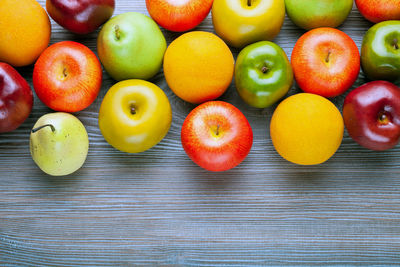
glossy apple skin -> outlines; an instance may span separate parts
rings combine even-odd
[[[382,80],[395,81],[399,79],[400,75],[400,21],[385,21],[374,25],[365,34],[363,39],[361,51],[361,62],[363,71],[368,78],[372,80]]]
[[[358,143],[364,147],[369,149],[378,151],[385,150],[392,148],[399,142],[400,136],[400,88],[389,82],[385,81],[372,81],[361,86],[353,90],[346,96],[343,108],[343,114],[345,125],[350,136]],[[381,118],[383,113],[386,119]]]
[[[357,79],[360,69],[360,55],[357,47],[353,40],[342,31],[332,28],[326,28],[322,27],[308,31],[298,39],[292,52],[291,61],[296,82],[304,92],[317,94],[326,97],[334,97],[340,95],[350,88]]]
[[[353,5],[353,0],[323,0],[325,1],[317,0],[285,0],[285,5],[287,14],[292,21],[298,26],[304,29],[308,30],[320,27],[331,27],[335,28],[343,23],[350,13]]]
[[[214,0],[212,8],[212,19],[215,31],[221,38],[231,46],[238,48],[241,48],[249,44],[265,40],[271,40],[277,36],[283,24],[285,13],[285,7],[284,0],[251,0],[251,5],[249,8],[247,0]]]
[[[196,164],[205,169],[211,171],[225,171],[235,167],[243,161],[251,150],[253,139],[253,133],[250,125],[245,116],[235,107],[227,102],[219,101],[209,101],[198,106],[189,113],[183,124],[181,132],[181,140],[183,148],[187,154]]]
[[[16,129],[27,119],[31,112],[33,104],[33,94],[29,85],[23,77],[10,65],[6,63],[0,62],[0,133],[10,132]]]
[[[102,28],[98,36],[97,43],[97,49],[99,57],[105,69],[112,78],[119,81],[130,79],[142,79],[147,80],[154,76],[161,68],[164,54],[167,46],[165,38],[157,24],[150,18],[140,13],[134,12],[128,12],[116,16],[110,19]]]
[[[360,13],[368,20],[374,23],[376,23],[388,20],[400,20],[400,5],[398,0],[354,0]]]
[[[33,130],[44,125],[52,125],[54,128],[47,126],[35,132],[32,131],[30,135],[30,150],[32,158],[41,170],[46,173],[53,176],[62,176],[70,174],[79,169],[84,163],[88,154],[89,144],[88,134],[84,126],[78,118],[68,113],[59,112],[42,115],[38,120],[33,127]]]
[[[200,24],[207,16],[210,11],[213,1],[214,0],[188,0],[184,1],[180,0],[146,0],[146,6],[149,13],[152,18],[162,27],[170,31],[178,32],[182,32],[190,30],[194,28]]]
[[[50,16],[60,25],[71,32],[79,34],[87,34],[93,32],[109,19],[113,14],[115,6],[115,0],[46,0],[46,9]]]
[[[165,136],[168,132],[172,121],[172,113],[169,101],[163,90],[154,84],[146,81],[133,79],[119,82],[110,88],[104,98],[101,104],[98,121],[101,132],[107,142],[115,148],[121,151],[129,153],[139,153],[149,149],[159,143]]]
[[[283,97],[289,90],[293,82],[293,73],[291,65],[283,49],[277,45],[269,41],[262,41],[246,46],[238,55],[235,67],[235,84],[238,92],[242,99],[248,104],[254,107],[261,108],[265,108],[273,104]]]
[[[36,62],[33,73],[33,86],[38,97],[45,105],[54,110],[68,112],[76,112],[84,109],[90,105],[96,98],[100,90],[102,81],[102,72],[101,65],[95,54],[87,47],[79,43],[71,41],[63,41],[52,45],[44,51]]]

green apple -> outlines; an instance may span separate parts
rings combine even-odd
[[[121,151],[131,153],[138,153],[149,149],[161,141],[168,132],[172,121],[172,113],[170,103],[163,90],[156,85],[147,81],[134,79],[119,82],[112,86],[108,91],[101,104],[98,121],[101,132],[106,141],[115,148]]]
[[[374,25],[367,31],[363,39],[361,51],[361,63],[364,74],[369,78],[373,80],[383,80],[396,81],[400,76],[400,21],[396,20],[391,21],[385,21]]]
[[[150,18],[140,13],[134,12],[128,12],[116,16],[110,19],[103,27],[98,35],[97,44],[97,51],[100,59],[104,67],[111,77],[117,80],[123,80],[136,78],[139,79],[149,79],[155,75],[161,68],[163,58],[166,48],[166,40],[157,24]]]
[[[57,176],[61,176],[71,174],[80,168],[85,161],[88,153],[89,143],[87,131],[82,123],[74,116],[68,113],[58,112],[44,115],[35,123],[30,135],[30,150],[32,158],[42,171],[50,175]]]
[[[212,19],[215,31],[220,37],[230,45],[234,47],[241,48],[247,45],[258,41],[271,40],[279,33],[284,21],[285,13],[285,7],[284,0],[214,0],[212,8]]]
[[[235,68],[235,82],[238,93],[245,102],[254,107],[261,108],[265,108],[273,104],[283,97],[289,90],[293,82],[293,73],[291,65],[283,49],[274,43],[267,41],[261,41],[247,46],[238,55]]]
[[[298,26],[304,29],[308,30],[320,27],[331,27],[335,28],[343,23],[350,13],[353,6],[353,0],[285,0],[285,5],[287,14],[292,21]]]

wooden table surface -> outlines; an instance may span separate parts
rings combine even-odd
[[[36,97],[32,114],[18,130],[0,136],[0,266],[43,266],[77,266],[90,265],[113,266],[125,265],[200,266],[301,265],[400,265],[400,146],[386,152],[373,152],[362,148],[350,139],[347,132],[339,150],[330,160],[319,166],[297,166],[282,159],[274,150],[269,135],[269,122],[274,108],[260,109],[251,108],[243,103],[232,84],[226,93],[220,98],[237,106],[247,117],[254,131],[254,142],[251,152],[244,162],[234,169],[223,173],[208,172],[195,165],[186,155],[180,143],[180,129],[185,117],[194,106],[177,98],[168,87],[161,71],[151,81],[160,86],[170,99],[173,111],[173,122],[167,137],[154,148],[139,154],[126,154],[113,149],[103,138],[98,128],[97,116],[101,102],[106,92],[115,82],[105,72],[101,92],[95,102],[86,110],[76,114],[86,127],[89,134],[90,148],[86,163],[79,171],[67,177],[53,178],[42,173],[32,161],[29,151],[29,131],[40,115],[50,112]],[[363,35],[371,25],[354,8],[350,16],[340,29],[349,34],[360,48]],[[86,36],[77,36],[66,31],[52,21],[52,43],[64,40],[73,40],[83,43],[95,51],[97,32]],[[275,40],[290,55],[295,42],[304,32],[286,19],[281,32]],[[144,0],[117,0],[116,14],[131,11],[147,13]],[[210,15],[196,30],[213,31]],[[31,84],[32,66],[18,69]],[[163,31],[168,43],[180,34]],[[344,95],[331,100],[341,109]],[[353,88],[367,81],[361,73]],[[294,85],[289,94],[301,91]],[[236,58],[239,50],[232,49]],[[38,1],[45,7],[45,0]]]

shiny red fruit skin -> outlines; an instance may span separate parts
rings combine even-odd
[[[115,6],[115,0],[46,0],[46,9],[49,14],[59,25],[72,32],[79,34],[87,34],[93,32],[109,19],[113,14]]]
[[[32,109],[33,103],[33,93],[28,83],[12,66],[6,63],[0,62],[0,133],[9,132],[14,130],[20,126],[28,117]]]
[[[34,66],[33,75],[33,85],[38,98],[47,106],[55,111],[72,112],[81,111],[90,105],[96,98],[100,90],[102,81],[102,71],[100,62],[94,53],[87,47],[82,44],[71,41],[63,41],[49,46],[41,55]]]
[[[146,0],[147,9],[151,17],[162,27],[170,31],[178,32],[182,32],[190,30],[197,26],[206,18],[209,13],[213,3],[213,0],[187,0],[186,3],[182,3],[182,0]]]
[[[400,20],[400,4],[399,0],[354,0],[360,13],[368,20],[374,23],[376,23],[388,20]]]
[[[225,171],[235,167],[243,161],[250,151],[253,143],[253,133],[250,125],[246,118],[239,109],[226,102],[220,101],[211,101],[202,104],[192,110],[184,121],[181,132],[181,141],[184,149],[187,154],[196,164],[205,169],[211,171]],[[219,135],[215,134],[218,127]]]
[[[357,79],[360,69],[360,53],[354,41],[346,34],[338,29],[324,27],[311,30],[302,35],[296,43],[292,52],[291,61],[296,82],[304,92],[317,94],[326,97],[334,97],[340,95],[350,88]]]
[[[350,136],[358,143],[368,149],[380,151],[392,148],[399,142],[400,136],[400,88],[390,82],[384,81],[372,81],[361,86],[355,89],[348,94],[345,99],[343,109],[343,114],[345,125]],[[382,123],[379,119],[383,112],[387,118],[387,123]]]

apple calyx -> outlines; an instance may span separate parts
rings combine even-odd
[[[130,111],[132,115],[135,115],[136,113],[136,109],[134,105],[132,103],[130,106]]]
[[[55,133],[55,127],[51,124],[47,124],[40,126],[31,130],[32,133],[34,133],[46,127],[50,127],[53,133],[54,131]]]
[[[268,72],[269,70],[269,68],[265,66],[264,65],[261,69],[262,73],[264,74]]]

